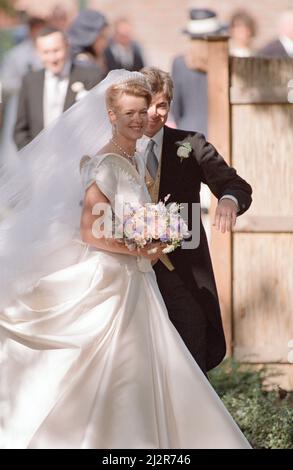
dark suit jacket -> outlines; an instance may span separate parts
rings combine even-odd
[[[252,190],[248,183],[238,176],[235,169],[227,165],[225,161],[211,144],[207,142],[204,136],[200,133],[184,131],[165,127],[162,154],[161,174],[159,194],[160,201],[168,194],[172,194],[168,203],[173,201],[183,203],[200,203],[200,186],[202,182],[207,184],[215,196],[219,199],[226,193],[236,197],[240,206],[239,216],[250,207]],[[208,319],[207,343],[207,371],[219,364],[225,355],[226,349],[217,292],[205,230],[200,220],[200,243],[198,247],[190,250],[178,248],[169,256],[178,274],[186,284],[190,286],[190,278],[193,278],[198,294],[198,300]],[[179,141],[191,142],[192,150],[190,157],[181,161],[177,155],[178,145],[175,143]]]
[[[104,54],[105,60],[108,72],[109,71],[117,69],[125,68],[123,64],[116,57],[113,53],[111,48],[111,44],[105,49]],[[144,64],[142,56],[139,45],[134,42],[132,44],[133,58],[133,62],[131,66],[126,68],[129,70],[132,71],[138,71],[145,66],[144,65]]]
[[[174,85],[174,94],[171,111],[172,111],[177,127],[181,129],[197,131],[207,136],[208,118],[208,104],[207,81],[207,75],[205,72],[192,70],[187,67],[184,56],[179,56],[174,59],[172,66],[172,77]]]
[[[274,57],[287,58],[289,57],[285,49],[280,41],[281,40],[274,40],[268,44],[256,54],[260,57]]]
[[[43,96],[44,88],[45,70],[44,69],[34,72],[30,72],[25,76],[23,80],[18,103],[18,108],[16,122],[14,130],[14,138],[17,148],[20,149],[26,145],[38,135],[44,127],[43,108]],[[78,81],[84,84],[85,89],[89,90],[99,82],[101,78],[98,71],[94,68],[76,65],[72,65],[67,93],[65,98],[64,111],[75,103],[76,93],[71,90],[71,85]]]

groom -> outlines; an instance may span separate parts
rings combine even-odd
[[[213,146],[207,142],[202,134],[169,128],[165,124],[167,120],[173,93],[173,84],[169,74],[155,68],[145,68],[141,70],[147,78],[152,90],[152,103],[149,109],[149,120],[144,139],[140,142],[141,149],[146,155],[147,174],[146,179],[153,202],[164,199],[167,194],[172,194],[168,202],[189,203],[200,203],[200,186],[202,182],[207,184],[219,201],[215,216],[215,226],[223,232],[231,230],[236,221],[236,216],[245,212],[250,207],[252,188],[236,172],[233,168],[229,167]],[[209,251],[206,235],[200,220],[200,245],[194,249],[177,249],[168,255],[169,260],[158,261],[154,267],[161,292],[168,310],[169,316],[192,355],[204,373],[218,365],[225,356],[226,348],[219,303]],[[188,158],[181,159],[178,155],[178,142],[187,144],[189,150],[186,154]]]

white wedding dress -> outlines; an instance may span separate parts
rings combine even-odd
[[[0,313],[1,361],[1,425],[0,448],[88,448],[201,449],[249,449],[250,445],[195,362],[170,320],[158,288],[155,275],[148,260],[142,264],[133,256],[114,254],[89,247],[77,239],[68,248],[55,255],[60,257],[60,270],[40,279],[33,291],[22,296]],[[87,188],[95,181],[114,207],[114,193],[123,194],[125,200],[147,202],[149,198],[144,182],[144,169],[142,161],[138,160],[139,174],[128,161],[117,155],[108,154],[90,159],[83,171],[84,183]]]

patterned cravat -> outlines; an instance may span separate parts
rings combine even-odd
[[[158,168],[158,160],[154,151],[154,149],[155,141],[151,139],[150,140],[147,147],[147,168],[152,178],[155,180]]]

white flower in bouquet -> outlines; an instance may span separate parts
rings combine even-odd
[[[165,205],[170,195],[168,195],[163,201],[156,204],[150,204],[142,205],[129,203],[125,204],[123,222],[123,237],[126,245],[132,249],[133,247],[140,248],[144,247],[152,243],[162,243],[167,245],[162,251],[167,254],[180,246],[184,238],[189,236],[188,228],[186,223],[180,214],[180,204],[172,203],[168,206]],[[157,247],[151,247],[149,253],[156,253]]]

